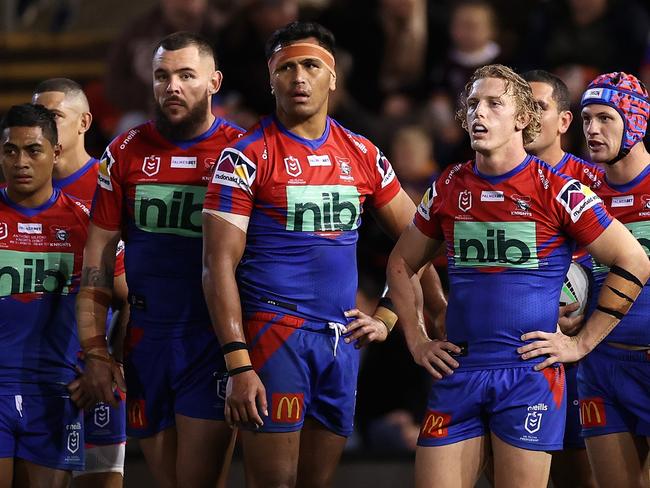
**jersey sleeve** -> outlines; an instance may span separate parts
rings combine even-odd
[[[123,191],[124,191],[119,173],[123,166],[124,162],[118,162],[113,156],[111,147],[109,144],[100,161],[97,186],[93,202],[91,213],[91,221],[99,227],[109,230],[118,230],[121,228],[123,207]]]
[[[250,152],[248,156],[236,148],[230,147],[223,150],[216,165],[212,178],[209,184],[204,204],[204,209],[249,216],[252,212],[254,204],[254,195],[256,188],[256,178],[258,173],[257,164],[253,161],[256,159]]]
[[[574,179],[568,179],[554,198],[554,204],[557,206],[564,229],[577,242],[580,247],[586,246],[593,242],[612,223],[612,217],[606,209],[601,199],[588,187]]]
[[[381,151],[377,147],[373,147],[376,153],[372,168],[372,178],[373,194],[369,197],[371,202],[375,208],[380,208],[387,204],[399,193],[401,186],[395,174],[393,167]]]
[[[442,241],[444,237],[438,213],[442,200],[438,195],[436,186],[438,180],[435,180],[425,192],[417,208],[414,219],[415,226],[424,234],[430,238]]]

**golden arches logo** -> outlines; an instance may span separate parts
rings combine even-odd
[[[580,400],[580,421],[582,426],[587,427],[605,426],[606,422],[605,410],[602,398],[591,398],[589,399]]]
[[[430,411],[426,417],[421,430],[421,437],[434,437],[439,438],[448,436],[448,427],[451,417],[450,415]]]
[[[299,421],[302,416],[304,394],[294,394],[274,393],[272,396],[272,416],[274,421],[286,423],[294,423]]]
[[[144,400],[134,400],[129,402],[128,403],[128,422],[130,427],[135,428],[146,428],[147,422],[145,412]]]

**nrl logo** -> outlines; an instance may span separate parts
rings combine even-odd
[[[144,158],[143,163],[142,169],[143,173],[150,177],[154,176],[159,172],[160,168],[160,157],[152,155]]]
[[[300,163],[298,159],[292,156],[284,157],[284,162],[286,171],[289,176],[296,177],[302,174],[302,169]]]

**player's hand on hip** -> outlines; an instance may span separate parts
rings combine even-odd
[[[388,328],[383,322],[356,309],[352,309],[345,312],[346,317],[355,319],[346,326],[345,333],[350,335],[345,338],[345,343],[351,343],[357,340],[355,347],[358,349],[367,345],[372,342],[384,342],[388,336]]]
[[[260,411],[264,416],[268,416],[266,393],[265,388],[256,372],[252,370],[229,377],[226,390],[225,419],[228,424],[232,427],[257,428],[261,427],[264,423],[260,415]]]
[[[434,379],[438,380],[453,373],[453,369],[459,367],[459,363],[452,357],[450,353],[461,354],[461,348],[449,341],[444,341],[427,339],[416,345],[411,352],[416,363],[425,368],[431,375]]]
[[[574,317],[570,317],[569,314],[579,309],[581,305],[576,301],[559,307],[559,313],[558,324],[563,334],[570,336],[577,334],[584,324],[584,314],[581,314]]]
[[[516,349],[518,354],[520,354],[522,359],[527,360],[542,356],[549,356],[542,362],[534,366],[534,369],[538,371],[550,366],[558,362],[564,363],[575,362],[581,359],[584,355],[579,348],[577,337],[567,336],[559,330],[553,333],[549,333],[540,331],[529,332],[521,336],[521,341],[534,341]]]
[[[115,389],[118,388],[125,392],[127,391],[123,373],[121,365],[115,361],[109,355],[103,356],[96,354],[86,354],[85,359],[85,367],[82,379],[84,385],[83,387],[96,402],[103,402],[117,408],[120,400],[114,394]]]

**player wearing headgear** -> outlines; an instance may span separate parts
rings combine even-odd
[[[530,84],[534,99],[539,104],[541,111],[541,133],[529,144],[525,146],[526,151],[551,165],[556,170],[574,178],[595,191],[603,185],[604,173],[601,168],[563,150],[562,145],[562,135],[566,133],[573,119],[573,115],[570,109],[570,99],[568,89],[564,82],[557,76],[544,70],[535,70],[522,73],[522,78]],[[567,399],[567,412],[562,451],[554,451],[551,467],[551,478],[556,488],[580,486],[586,488],[596,486],[581,434],[577,380],[577,363],[567,363],[565,367]],[[565,331],[579,326],[585,318],[581,315],[575,318],[561,317],[561,325]],[[591,258],[583,248],[573,255],[573,260],[591,268]],[[565,310],[560,311],[561,316],[578,308],[577,302],[566,306]]]
[[[593,318],[577,336],[562,342],[563,348],[545,357],[546,349],[528,354],[522,346],[534,330],[555,338],[560,293],[575,241],[600,259],[632,270],[644,282],[650,273],[650,264],[636,241],[619,222],[611,218],[597,196],[590,189],[525,152],[524,145],[533,142],[539,131],[540,112],[529,85],[508,67],[493,64],[477,69],[465,89],[458,115],[469,135],[477,159],[449,167],[425,193],[413,223],[401,236],[388,261],[388,279],[407,342],[416,362],[431,371],[436,381],[432,388],[418,443],[416,458],[416,487],[473,487],[483,467],[485,438],[489,431],[493,449],[496,487],[547,487],[550,459],[547,451],[561,448],[565,418],[564,374],[559,361],[575,361],[596,345],[612,324],[608,315]],[[422,293],[413,272],[430,258],[446,240],[450,286],[446,323],[449,343],[430,339],[426,334],[419,297]]]
[[[650,290],[645,285],[631,309],[627,297],[633,298],[641,287],[631,274],[639,276],[636,268],[626,268],[627,272],[609,268],[596,258],[594,266],[595,296],[601,295],[589,307],[594,315],[605,314],[621,321],[601,344],[580,363],[578,376],[582,426],[588,452],[599,486],[650,486],[650,467],[648,463],[648,443],[650,437]],[[591,161],[605,165],[606,183],[596,190],[611,213],[627,227],[650,256],[650,156],[643,142],[650,113],[650,102],[647,89],[635,76],[620,71],[597,76],[588,86],[581,100],[583,129]],[[615,282],[611,279],[613,271],[617,273]]]
[[[24,104],[10,108],[0,126],[0,161],[7,184],[0,192],[0,487],[7,488],[14,486],[68,487],[71,470],[83,470],[83,415],[74,404],[66,386],[75,379],[79,343],[75,329],[74,308],[80,280],[83,248],[87,235],[88,211],[83,204],[68,197],[52,186],[52,171],[61,153],[54,114],[40,105]]]
[[[52,78],[39,83],[32,97],[32,103],[43,105],[55,114],[61,153],[59,160],[53,171],[53,186],[61,190],[69,196],[81,202],[90,210],[97,183],[99,161],[88,154],[85,148],[85,135],[92,123],[92,117],[86,96],[79,84],[72,80],[64,78]],[[123,479],[126,435],[125,428],[126,417],[124,395],[121,391],[122,399],[117,407],[102,403],[87,407],[84,419],[84,439],[86,460],[84,472],[73,472],[75,487],[105,487],[122,486]],[[121,349],[128,315],[127,292],[123,261],[123,252],[119,251],[114,276],[112,312],[118,314],[112,322],[115,330],[107,330],[108,338],[112,337],[117,360],[122,361]]]
[[[396,238],[410,220],[414,206],[398,182],[389,162],[372,142],[345,129],[327,115],[329,94],[336,86],[333,34],[317,23],[296,21],[275,32],[266,44],[271,88],[276,100],[276,113],[261,120],[245,137],[221,153],[204,205],[204,289],[230,374],[226,412],[230,422],[250,428],[241,430],[247,482],[258,487],[329,486],[347,438],[352,432],[360,346],[384,340],[397,319],[383,300],[372,318],[354,308],[357,288],[356,243],[364,201],[386,231]]]
[[[114,251],[120,236],[124,238],[126,250],[126,273],[129,291],[130,319],[125,345],[124,366],[127,385],[127,433],[138,438],[149,467],[159,486],[215,486],[230,438],[230,429],[224,421],[225,369],[219,345],[211,324],[201,287],[201,208],[213,166],[220,150],[244,132],[211,113],[211,98],[219,90],[222,77],[211,46],[205,39],[193,33],[177,32],[162,39],[153,52],[152,80],[157,112],[155,120],[133,128],[110,143],[102,158],[87,245],[84,253],[83,297],[78,300],[79,337],[85,352],[92,352],[94,359],[87,362],[85,375],[95,396],[105,402],[113,401],[112,382],[122,378],[107,350],[105,336],[106,305],[112,294]]]

